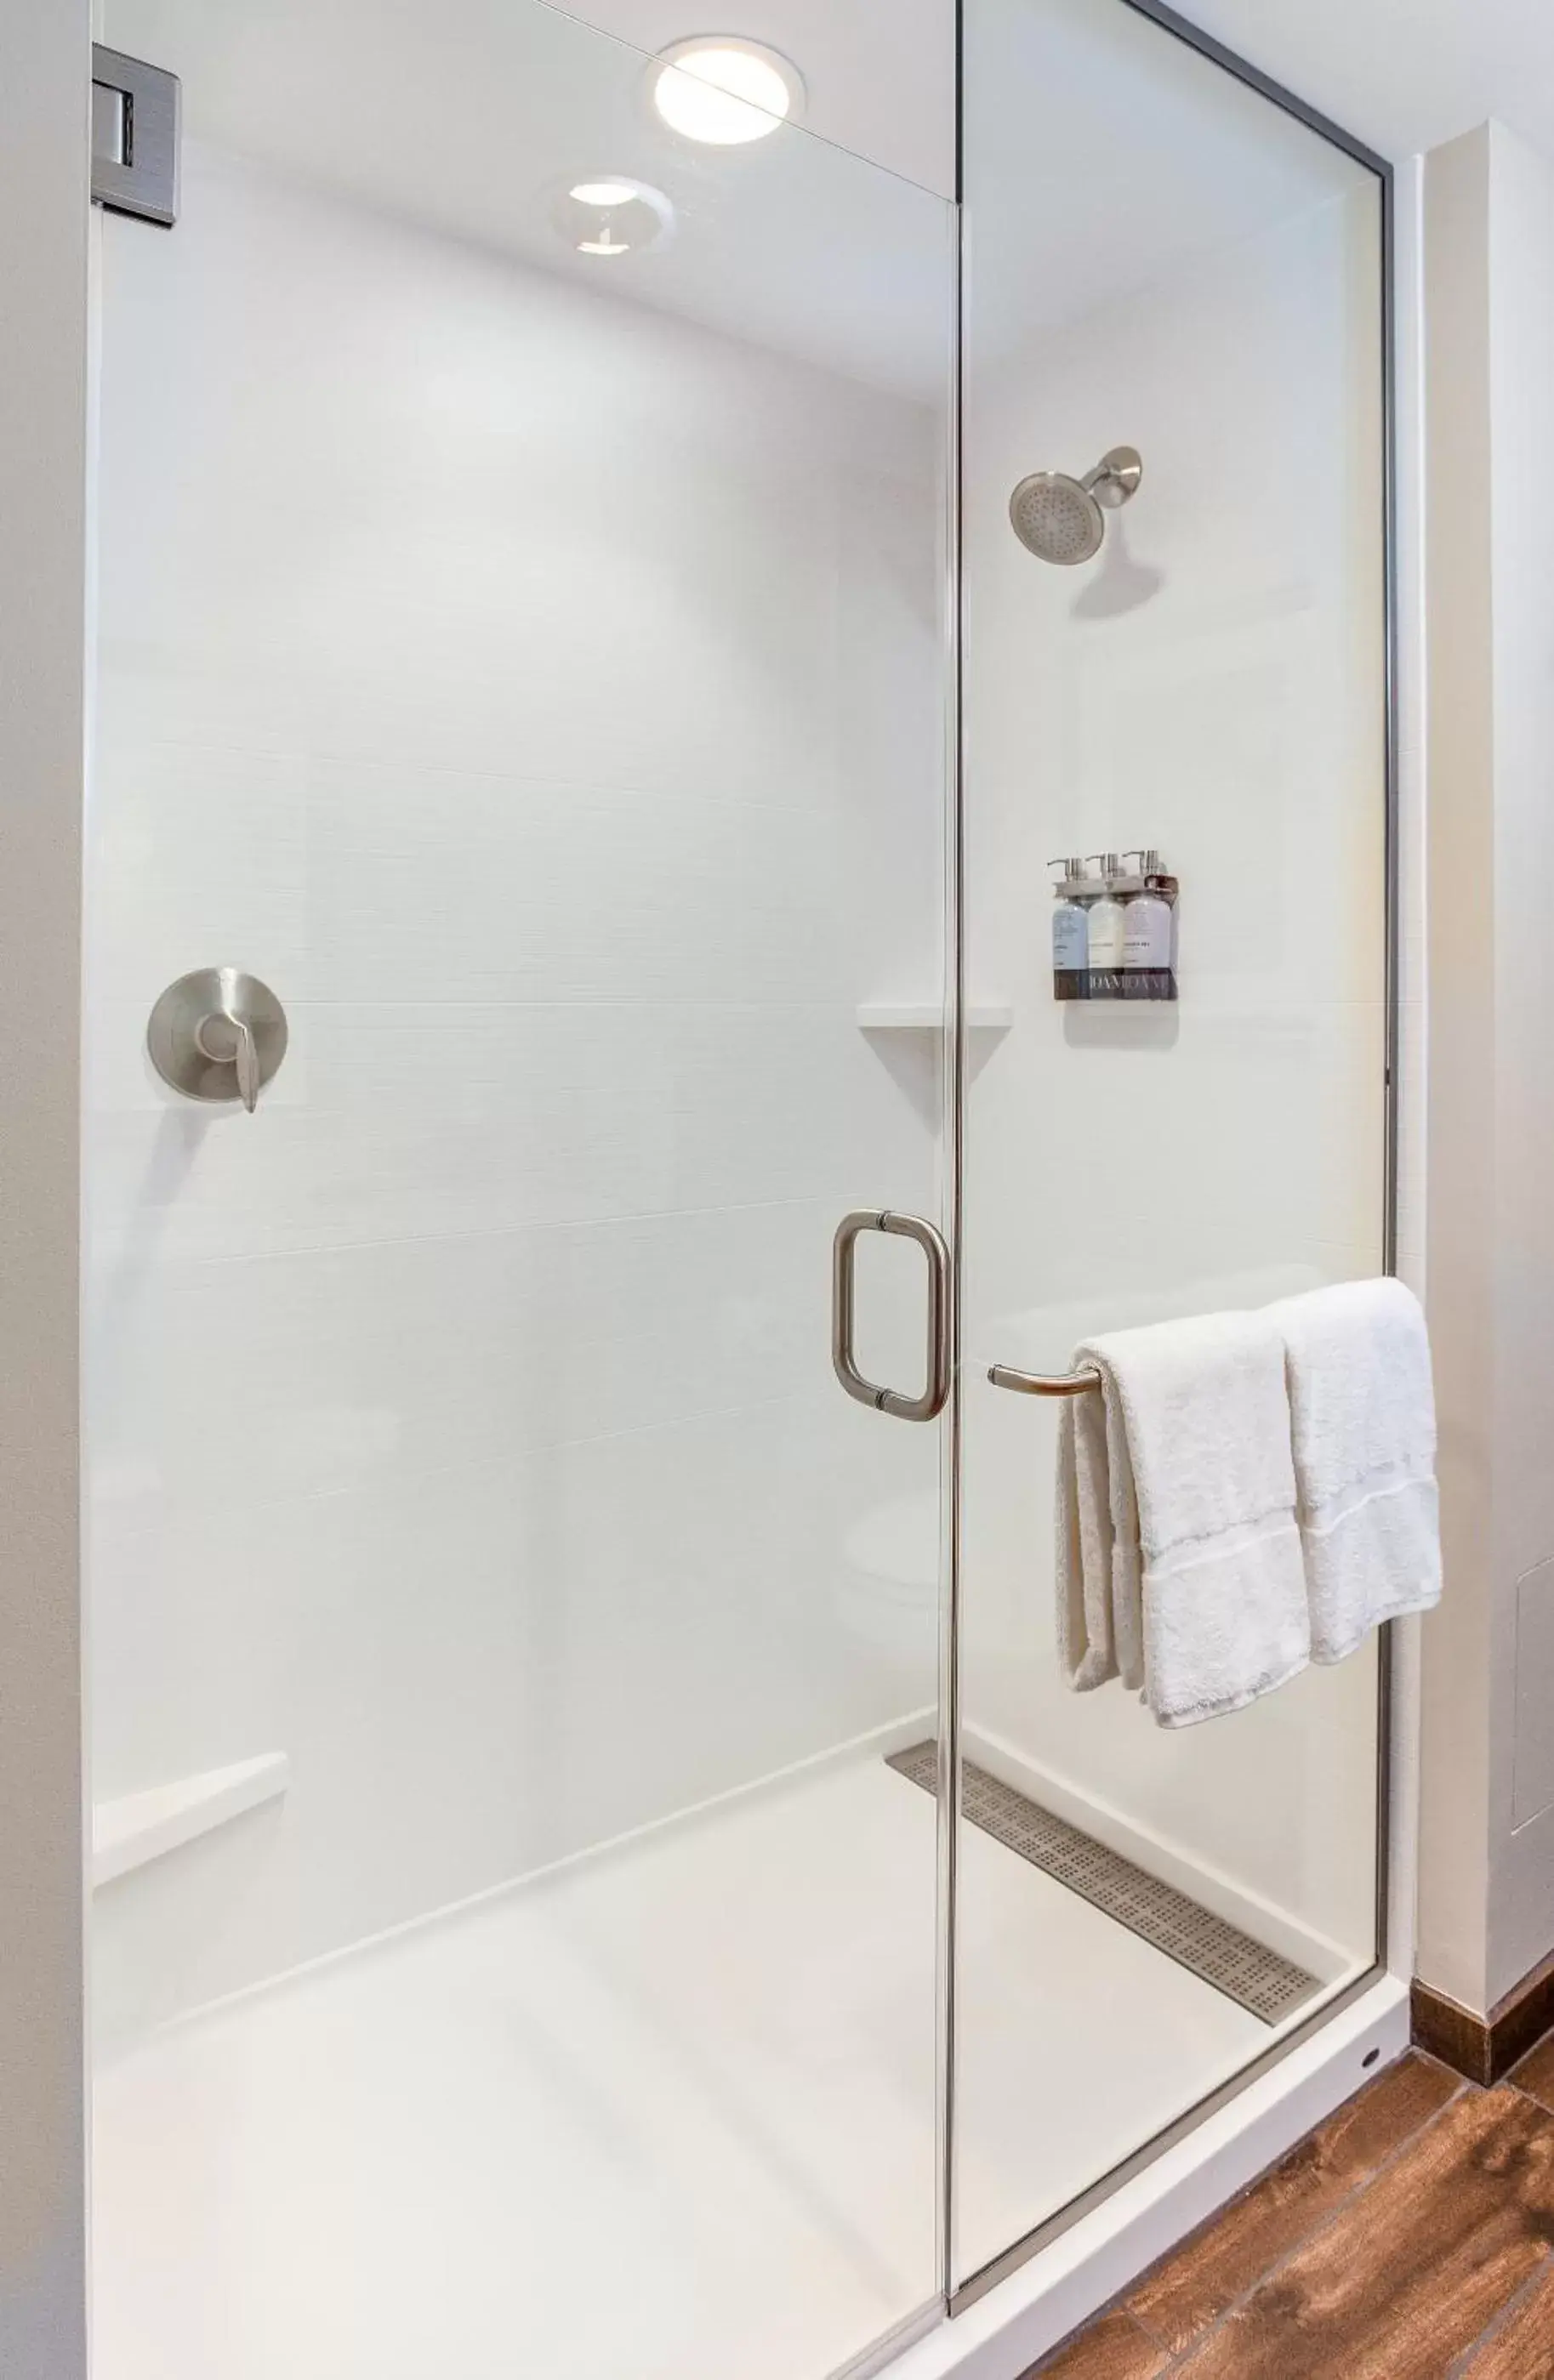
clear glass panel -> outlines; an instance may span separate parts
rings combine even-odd
[[[96,1899],[96,2374],[108,2380],[406,2380],[528,2371],[553,2380],[789,2380],[831,2370],[935,2294],[935,1802],[885,1759],[936,1734],[940,1437],[849,1402],[829,1366],[830,1236],[850,1206],[938,1212],[946,678],[942,601],[953,225],[940,200],[789,128],[737,149],[691,145],[657,122],[639,55],[526,0],[310,7],[289,0],[108,0],[105,38],[181,73],[188,128],[178,226],[102,222],[99,687],[92,820],[89,1345],[96,1803],[119,1873]],[[284,1004],[290,1044],[252,1114],[169,1090],[146,1060],[147,1015],[176,978],[222,965],[251,971]],[[886,1381],[918,1382],[925,1292],[919,1253],[893,1244],[861,1263],[860,1356]]]
[[[1001,1821],[1040,1828],[1029,1803],[1078,1829],[1079,1890],[963,1816],[960,1836],[955,2274],[964,2279],[1181,2116],[1371,1962],[1377,1944],[1377,1647],[1212,1723],[1167,1732],[1119,1682],[1071,1694],[1056,1658],[1051,1502],[1057,1406],[990,1387],[988,1363],[1061,1371],[1087,1332],[1264,1300],[1383,1266],[1385,999],[1385,652],[1379,184],[1371,173],[1131,7],[1085,0],[970,0],[966,12],[965,673],[967,972],[974,993],[1012,1002],[1014,1021],[970,1085],[965,1150],[964,1756],[1005,1789]],[[1180,1002],[1055,1000],[1047,858],[1156,844],[1180,884]],[[1009,493],[1027,473],[1085,474],[1119,441],[1141,451],[1143,481],[1083,567],[1038,560],[1010,531]],[[1184,1896],[1201,1973],[1161,1949],[1112,1854]],[[1236,1932],[1271,2018],[1229,1971]]]

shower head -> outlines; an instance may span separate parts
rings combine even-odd
[[[1028,550],[1046,562],[1070,566],[1090,560],[1101,547],[1105,530],[1104,511],[1120,507],[1134,494],[1142,477],[1142,461],[1135,448],[1122,446],[1111,449],[1082,480],[1063,473],[1045,471],[1029,475],[1016,486],[1009,502],[1009,516],[1016,534]]]

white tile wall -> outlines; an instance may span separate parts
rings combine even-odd
[[[98,1975],[110,2027],[150,2020],[741,1783],[932,1700],[932,1589],[874,1577],[856,1551],[866,1515],[906,1512],[931,1573],[936,1449],[845,1402],[828,1372],[828,1240],[838,1212],[861,1200],[932,1208],[937,1194],[928,1108],[855,1027],[857,1002],[901,982],[931,997],[940,971],[939,428],[923,407],[369,215],[191,145],[177,238],[104,225],[101,680],[92,827],[89,1351],[97,1793],[110,1796],[270,1748],[292,1757],[288,1803],[104,1898]],[[292,1048],[256,1117],[177,1103],[143,1057],[145,1014],[165,982],[211,962],[250,966],[287,1002]],[[910,1375],[920,1360],[921,1284],[870,1271],[869,1354]]]

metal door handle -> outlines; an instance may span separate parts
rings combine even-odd
[[[921,1217],[885,1210],[850,1211],[836,1228],[833,1255],[832,1360],[837,1378],[847,1393],[859,1402],[899,1419],[923,1422],[936,1418],[947,1401],[950,1383],[950,1318],[951,1261],[947,1243],[935,1226]],[[925,1387],[917,1397],[868,1381],[858,1370],[854,1357],[854,1279],[856,1242],[867,1230],[910,1238],[922,1247],[927,1260],[929,1293]]]

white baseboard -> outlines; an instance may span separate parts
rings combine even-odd
[[[962,1756],[1236,1927],[1254,1939],[1329,1985],[1356,1968],[1355,1955],[1304,1925],[1288,1912],[1033,1759],[993,1732],[968,1726],[962,1729]]]
[[[1304,2136],[1409,2045],[1407,1985],[1388,1974],[1379,1978],[1267,2070],[959,2315],[906,2348],[887,2366],[883,2380],[1014,2380]]]

